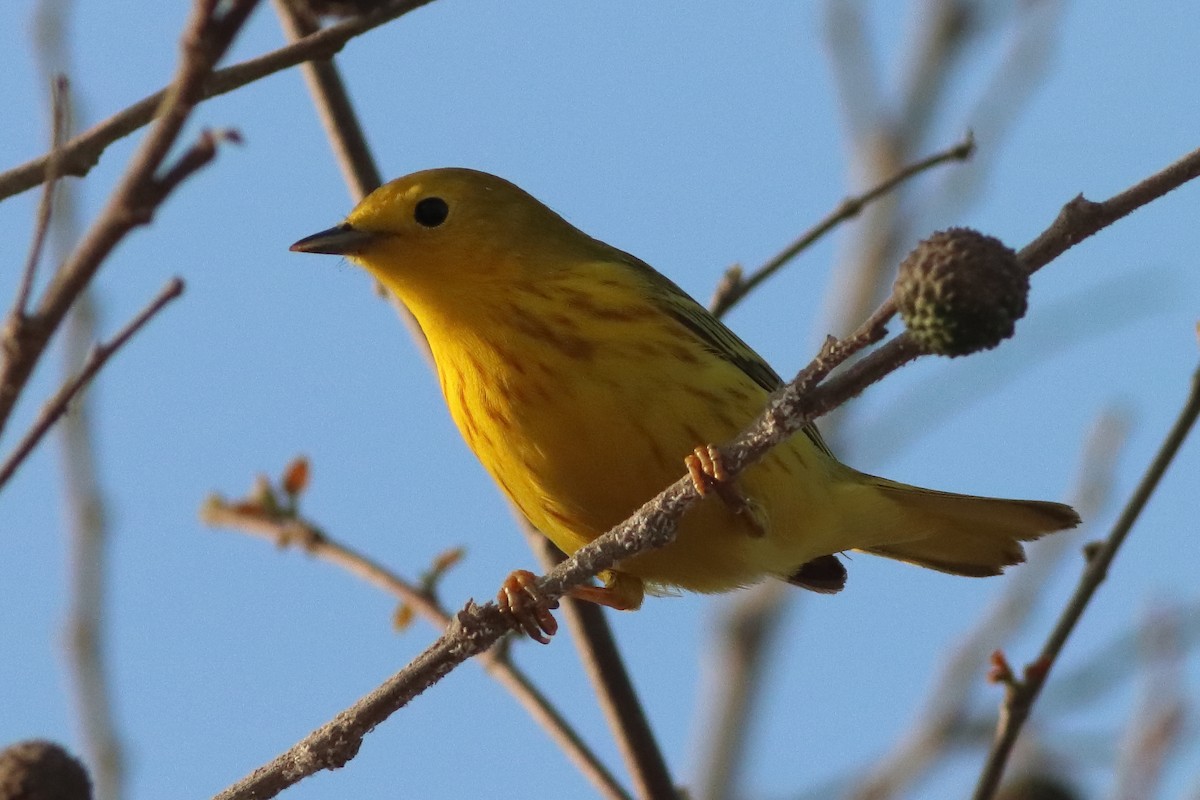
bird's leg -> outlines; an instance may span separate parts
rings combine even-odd
[[[641,579],[624,573],[610,571],[601,574],[605,583],[604,587],[586,585],[572,589],[569,594],[573,598],[590,602],[620,611],[637,610],[642,604],[644,597],[644,586]]]
[[[766,529],[755,513],[752,502],[741,492],[725,469],[722,454],[714,444],[696,446],[692,454],[685,457],[685,463],[694,486],[701,496],[706,496],[711,489],[732,512],[745,519],[755,536],[765,536]]]

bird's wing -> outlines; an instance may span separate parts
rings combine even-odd
[[[772,392],[782,387],[784,382],[765,360],[722,322],[666,277],[635,257],[622,253],[632,268],[648,282],[653,290],[650,294],[664,312],[679,323],[689,332],[711,353],[737,367],[766,391]],[[811,423],[802,430],[819,450],[832,457],[832,453],[815,426]]]

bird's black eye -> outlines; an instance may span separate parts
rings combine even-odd
[[[422,199],[414,207],[414,218],[417,223],[425,227],[431,228],[436,227],[443,223],[448,215],[449,207],[444,199],[434,196]]]

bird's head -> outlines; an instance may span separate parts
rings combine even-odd
[[[460,168],[445,168],[418,172],[387,183],[368,195],[341,224],[298,241],[290,247],[295,252],[338,254],[367,269],[410,306],[456,302],[509,288],[517,281],[532,281],[578,262],[598,257],[608,247],[582,233],[526,192],[506,180],[482,172]]]

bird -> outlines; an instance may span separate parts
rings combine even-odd
[[[385,184],[365,197],[340,224],[294,242],[292,252],[341,255],[368,272],[411,311],[428,343],[445,400],[460,434],[505,495],[536,529],[567,555],[611,529],[686,472],[703,498],[681,519],[674,542],[619,562],[598,577],[603,584],[575,587],[570,595],[618,610],[637,610],[646,594],[722,593],[772,578],[827,595],[842,590],[848,576],[839,554],[857,550],[960,576],[990,576],[1024,560],[1022,543],[1080,524],[1078,513],[1063,503],[981,497],[923,489],[860,472],[838,461],[814,425],[809,425],[732,479],[725,475],[718,443],[730,441],[760,413],[783,381],[760,355],[677,285],[638,258],[587,235],[517,185],[489,173],[457,167],[419,171]],[[498,592],[499,607],[537,641],[547,642],[557,626],[531,572],[515,569]]]

